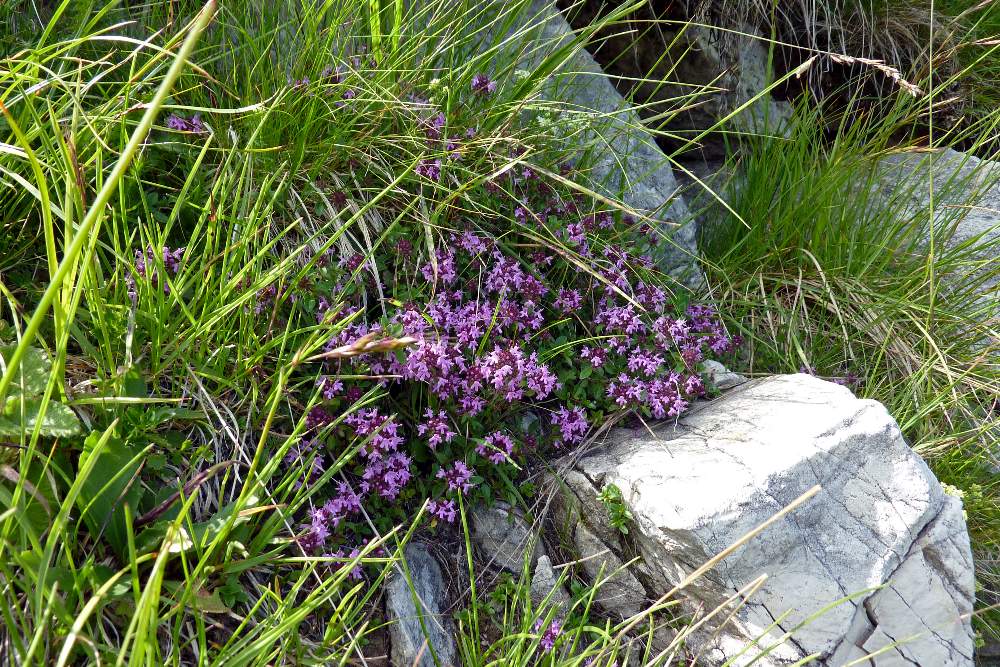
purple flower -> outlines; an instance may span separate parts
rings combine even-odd
[[[567,239],[572,245],[583,246],[586,244],[586,236],[584,226],[580,223],[572,223],[566,226],[566,233]]]
[[[442,410],[435,415],[434,411],[427,407],[425,414],[425,421],[417,427],[418,436],[429,435],[428,442],[430,449],[435,450],[442,442],[449,442],[457,435],[449,426],[446,413]]]
[[[170,129],[181,131],[186,131],[188,127],[187,121],[183,118],[173,113],[168,116],[166,123],[166,126]]]
[[[320,383],[320,388],[323,394],[324,400],[332,400],[344,391],[344,384],[340,379],[334,378],[323,378]]]
[[[394,452],[387,455],[382,452],[376,450],[369,453],[367,462],[362,477],[361,489],[364,494],[373,491],[383,498],[394,501],[402,489],[411,480],[410,466],[412,462],[409,456],[401,452]]]
[[[704,395],[705,391],[704,383],[701,377],[695,374],[691,374],[686,378],[684,386],[684,392],[686,395],[696,397]]]
[[[441,159],[425,159],[416,167],[415,171],[418,176],[422,176],[434,181],[440,181],[441,175]]]
[[[609,384],[607,393],[609,398],[615,402],[620,407],[625,407],[637,403],[642,397],[642,387],[626,374],[622,373],[613,381]]]
[[[582,296],[578,290],[572,289],[560,289],[558,296],[554,303],[555,308],[564,313],[571,313],[577,311],[582,305]]]
[[[513,454],[514,446],[513,440],[507,435],[501,432],[495,432],[486,436],[483,441],[476,448],[476,452],[494,464],[500,464],[507,460]]]
[[[457,510],[455,501],[451,500],[430,500],[427,504],[427,509],[430,514],[440,520],[449,523],[453,523],[457,516]]]
[[[583,347],[580,353],[581,358],[590,362],[594,368],[598,368],[605,364],[607,360],[608,352],[605,348],[599,348]]]
[[[363,438],[370,435],[371,439],[368,445],[369,451],[386,454],[396,452],[398,448],[404,441],[399,432],[399,424],[390,418],[382,416],[375,408],[361,410],[347,417],[344,422],[353,428],[359,437]]]
[[[496,91],[496,83],[490,79],[486,74],[478,73],[472,78],[471,87],[473,92],[480,95],[489,95]]]
[[[443,467],[437,472],[437,477],[444,480],[447,483],[449,491],[457,491],[463,495],[469,491],[472,487],[471,478],[475,474],[475,470],[467,466],[464,461],[458,460],[452,464],[451,468]]]
[[[321,428],[335,421],[335,417],[331,413],[321,406],[316,406],[310,410],[306,417],[305,424],[307,429],[316,429]]]
[[[425,135],[428,139],[437,140],[441,138],[443,129],[446,123],[446,118],[443,113],[439,113],[428,121],[423,122]]]
[[[453,248],[449,247],[439,248],[435,251],[435,258],[437,266],[437,275],[445,284],[450,285],[457,279],[457,271],[455,263],[455,253]],[[435,272],[435,266],[429,262],[420,269],[424,279],[430,282],[434,280]]]
[[[159,286],[161,282],[155,266],[156,251],[149,245],[144,251],[135,250],[134,270],[140,277],[148,277],[150,282],[154,286]],[[172,250],[165,245],[161,251],[163,264],[167,274],[176,276],[180,270],[185,248],[181,247]],[[130,296],[134,303],[137,299],[138,291],[133,277],[130,275],[126,277]],[[165,279],[162,283],[162,289],[165,294],[170,294],[170,287]]]
[[[402,238],[397,241],[396,246],[396,250],[398,254],[404,258],[408,258],[411,256],[413,249],[412,243],[408,239]]]
[[[457,238],[457,243],[460,248],[472,255],[476,255],[484,253],[488,250],[488,246],[486,242],[472,231],[466,230]]]
[[[200,114],[194,114],[190,119],[186,119],[178,114],[172,113],[167,117],[166,126],[170,129],[180,131],[195,133],[203,133],[207,130],[201,119]]]
[[[641,373],[647,377],[653,377],[664,363],[663,357],[649,351],[640,349],[635,349],[630,355],[627,364],[628,370],[633,373]]]
[[[560,620],[554,619],[545,629],[539,640],[539,646],[545,654],[552,651],[558,638],[562,633],[562,624]],[[535,625],[535,632],[539,632],[544,625],[544,621],[540,618]]]
[[[645,403],[656,419],[663,419],[667,417],[675,417],[687,409],[689,404],[682,396],[678,383],[680,376],[676,373],[671,372],[666,378],[658,378],[645,384],[646,396]]]
[[[848,371],[843,377],[834,378],[833,382],[842,386],[853,387],[860,383],[860,379],[858,375],[852,371]]]
[[[345,561],[336,566],[335,570],[339,570],[351,564],[351,561],[359,556],[361,551],[356,547],[346,554],[344,549],[339,549],[328,556],[333,559],[341,559]],[[363,579],[363,570],[359,563],[351,567],[348,577],[353,580],[359,580]]]
[[[177,275],[180,269],[181,262],[185,249],[183,247],[172,250],[168,247],[164,246],[162,250],[162,258],[164,266],[171,275]]]
[[[575,444],[581,441],[587,430],[588,426],[585,410],[579,406],[568,409],[563,405],[551,415],[551,423],[559,429],[560,437],[556,439],[556,447]]]

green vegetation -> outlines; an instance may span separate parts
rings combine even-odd
[[[723,326],[639,255],[666,241],[622,201],[596,194],[587,180],[587,159],[563,169],[570,157],[603,149],[573,144],[597,118],[541,99],[547,78],[599,28],[613,26],[635,6],[622,6],[567,44],[540,49],[536,29],[516,28],[526,5],[392,0],[124,3],[23,1],[0,5],[0,463],[0,652],[10,664],[345,664],[368,657],[386,631],[378,598],[408,539],[428,530],[460,551],[469,569],[456,619],[459,649],[466,664],[614,665],[655,625],[671,623],[680,633],[661,655],[643,647],[643,661],[669,665],[693,626],[674,615],[672,595],[625,623],[605,620],[593,607],[603,582],[585,587],[568,567],[558,574],[574,597],[569,609],[529,596],[530,572],[500,581],[481,576],[470,542],[466,502],[503,499],[526,508],[537,499],[529,470],[625,412],[615,400],[612,370],[578,360],[579,349],[613,347],[593,316],[603,295],[688,314],[719,355],[730,350]],[[924,99],[824,135],[821,110],[803,101],[789,138],[744,137],[730,185],[713,184],[730,209],[710,208],[702,240],[709,294],[731,331],[747,338],[739,363],[753,373],[813,370],[884,402],[942,479],[963,494],[978,555],[1000,552],[1000,488],[990,467],[1000,379],[982,344],[996,334],[978,295],[1000,269],[980,259],[992,246],[923,244],[932,215],[881,195],[874,159],[924,137],[900,132],[920,124]],[[544,327],[523,310],[512,316],[494,297],[467,352],[471,360],[488,356],[490,342],[527,330],[522,368],[537,372],[506,395],[486,395],[480,413],[426,387],[393,385],[416,342],[402,323],[435,323],[424,307],[450,292],[487,293],[488,272],[467,232],[510,260],[498,281],[516,275],[547,290]],[[974,120],[937,141],[986,146],[996,118],[986,86],[971,98]],[[664,367],[691,384],[670,394],[670,412],[643,397],[642,417],[672,415],[701,391],[685,356]],[[365,478],[378,446],[406,456],[414,483]],[[608,485],[601,498],[623,535],[632,521],[619,489]],[[980,9],[964,18],[975,40],[985,40],[1000,18]],[[584,231],[541,209],[555,199],[594,223]],[[339,502],[322,520],[341,532],[315,542],[315,512]],[[353,507],[351,484],[370,481],[371,505]],[[954,79],[981,74],[984,60],[975,55]],[[544,416],[546,436],[528,447],[526,433]],[[1000,570],[981,569],[982,586],[1000,589]],[[407,449],[398,453],[392,415],[406,428]],[[504,445],[505,429],[519,436],[517,453]],[[933,219],[940,234],[961,213]],[[431,421],[447,410],[457,431]]]

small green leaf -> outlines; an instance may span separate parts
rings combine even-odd
[[[228,613],[230,609],[223,601],[218,590],[211,591],[201,588],[193,588],[191,595],[184,597],[184,602],[198,611],[205,613],[214,614]],[[175,599],[184,596],[186,586],[184,582],[168,580],[163,582],[164,588],[172,593]]]
[[[249,521],[252,514],[251,510],[257,505],[259,499],[255,496],[250,496],[242,507],[242,511],[238,511],[236,501],[222,508],[208,521],[194,524],[192,532],[195,542],[204,548],[221,533],[227,521],[235,515],[232,527],[234,528]]]

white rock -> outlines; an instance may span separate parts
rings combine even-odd
[[[1000,239],[1000,162],[985,160],[949,148],[930,152],[896,153],[881,159],[878,164],[878,173],[881,192],[880,202],[888,201],[900,207],[901,212],[915,215],[913,225],[922,227],[921,234],[929,239],[930,231],[927,227],[933,182],[935,234],[938,243],[953,246],[965,243],[988,242]],[[990,293],[994,316],[1000,313],[997,281],[994,277],[984,284],[984,296]],[[980,252],[980,260],[995,260],[995,255],[991,252],[985,255]],[[967,277],[963,275],[954,277],[960,280]]]
[[[959,502],[946,494],[925,464],[906,444],[897,426],[880,403],[856,399],[846,388],[802,374],[750,381],[714,401],[697,406],[676,425],[632,432],[620,429],[612,433],[603,449],[574,463],[575,482],[568,485],[581,502],[611,482],[619,487],[636,521],[628,536],[642,557],[643,567],[637,569],[650,597],[655,599],[711,557],[719,553],[818,483],[823,488],[818,495],[732,554],[686,592],[686,609],[712,609],[760,576],[768,577],[716,642],[699,647],[730,657],[751,639],[763,636],[762,646],[779,643],[784,631],[791,634],[781,649],[754,664],[787,664],[813,652],[833,666],[913,635],[919,637],[870,660],[878,667],[906,662],[939,666],[972,664],[973,639],[969,618],[975,594],[969,542]],[[595,525],[591,533],[608,536],[607,512],[582,511],[577,518]],[[760,649],[750,649],[735,664],[750,663]],[[805,622],[831,604],[821,617]]]

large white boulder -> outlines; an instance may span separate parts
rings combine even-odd
[[[641,556],[633,571],[652,601],[818,483],[823,491],[730,555],[709,574],[682,592],[686,611],[712,609],[762,575],[768,577],[716,637],[703,632],[687,644],[717,665],[738,654],[753,639],[764,638],[734,662],[745,665],[770,645],[778,648],[754,664],[789,664],[814,653],[822,664],[839,665],[886,648],[869,663],[876,665],[972,665],[973,639],[969,616],[974,604],[974,577],[969,541],[960,500],[945,493],[924,462],[909,449],[896,424],[880,403],[855,398],[848,389],[807,375],[774,376],[743,384],[714,401],[698,405],[678,422],[647,430],[615,429],[600,449],[568,465],[562,478],[557,524],[568,526],[581,557],[594,556],[593,535],[621,562]],[[609,484],[617,485],[634,520],[626,536],[612,527],[597,495]],[[619,613],[645,601],[638,599],[618,605]]]

